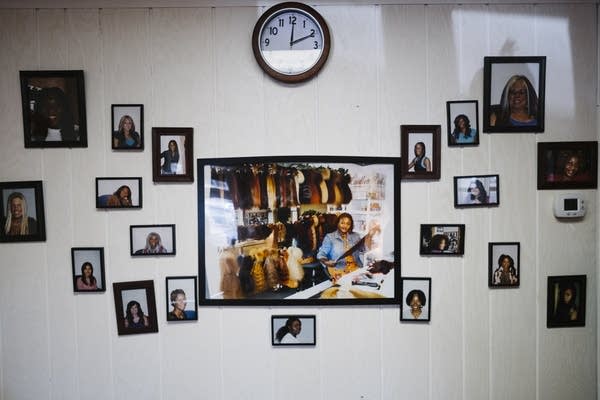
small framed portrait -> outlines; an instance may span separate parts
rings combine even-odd
[[[420,322],[425,322],[430,321],[431,287],[431,278],[402,277],[402,293],[401,316],[401,321]]]
[[[462,101],[447,101],[447,120],[448,146],[472,146],[479,145],[479,137],[478,100],[466,100]]]
[[[142,177],[110,177],[100,178],[96,177],[96,208],[105,209],[115,209],[142,208]]]
[[[465,228],[465,224],[422,224],[420,228],[420,255],[464,255]]]
[[[586,298],[586,275],[571,275],[569,276],[548,276],[548,283],[547,316],[547,328],[564,327],[572,327],[585,326]]]
[[[153,171],[153,182],[193,182],[194,178],[193,173],[193,128],[152,128],[152,149]]]
[[[454,207],[480,207],[499,206],[500,200],[499,175],[475,175],[473,176],[460,176],[454,177]]]
[[[597,189],[598,141],[583,141],[581,142],[538,142],[537,188],[542,190],[547,189]]]
[[[544,132],[545,69],[546,63],[546,57],[539,57],[484,57],[484,66],[483,128],[485,132]]]
[[[130,247],[132,256],[157,256],[176,255],[175,224],[164,224],[162,225],[134,225],[130,226]]]
[[[174,277],[166,277],[166,309],[167,321],[182,321],[197,320],[197,301],[196,297],[197,289],[197,276],[176,276]]]
[[[72,262],[73,282],[74,292],[83,292],[87,293],[94,292],[106,292],[104,265],[104,248],[100,247],[81,247],[71,249]]]
[[[151,279],[143,281],[114,282],[113,287],[118,335],[125,335],[158,332],[158,327],[155,296],[154,283]]]
[[[113,104],[111,107],[111,143],[112,149],[119,150],[142,150],[144,147],[144,116],[143,112],[144,108],[143,104]]]
[[[272,315],[271,320],[272,346],[316,346],[316,319],[315,315]]]
[[[55,71],[20,71],[20,78],[24,132],[24,142],[26,148],[53,147],[87,147],[86,110],[85,101],[84,75],[82,70]]]
[[[0,190],[2,203],[2,210],[0,222],[0,242],[16,242],[45,241],[46,238],[42,181],[20,181],[18,182],[0,182]]]
[[[488,287],[519,287],[520,283],[520,243],[516,242],[493,242],[488,244]]]
[[[440,154],[441,142],[441,129],[440,125],[401,125],[401,157],[402,163],[401,167],[402,171],[401,176],[402,179],[414,179],[429,180],[440,179],[441,164],[440,163],[441,158]]]

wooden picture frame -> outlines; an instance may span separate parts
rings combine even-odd
[[[142,256],[168,256],[176,254],[176,249],[175,224],[161,224],[159,225],[130,225],[130,255],[135,257]]]
[[[193,165],[193,128],[184,128],[154,127],[152,130],[152,146],[153,182],[194,182]]]
[[[316,346],[316,315],[271,315],[271,340],[272,346]]]
[[[73,247],[71,251],[73,282],[74,292],[81,292],[85,293],[102,292],[106,292],[104,257],[104,247]]]
[[[491,288],[519,288],[521,279],[520,251],[520,242],[490,242],[488,245],[488,286]]]
[[[548,276],[547,303],[547,328],[572,327],[581,327],[585,326],[586,303],[586,275],[567,275],[565,276]]]
[[[0,182],[0,198],[1,202],[0,206],[2,209],[0,213],[0,242],[19,242],[46,241],[46,235],[43,190],[43,186],[42,181],[16,181],[12,182]],[[22,222],[17,224],[18,220]]]
[[[458,146],[477,146],[480,142],[480,129],[478,113],[478,100],[461,100],[459,101],[447,101],[446,105],[447,113],[447,142],[449,147]]]
[[[84,74],[82,70],[47,70],[43,71],[20,71],[20,78],[25,148],[87,147],[87,135]]]
[[[491,207],[500,205],[500,188],[499,175],[481,175],[459,176],[454,176],[454,207],[458,208],[481,207]]]
[[[401,141],[402,179],[436,180],[440,178],[441,164],[441,125],[401,125]],[[416,154],[421,151],[424,151],[424,155]]]
[[[289,156],[284,157],[220,158],[198,160],[199,301],[201,305],[338,305],[399,304],[400,279],[400,160],[396,158],[364,157]],[[352,227],[349,241],[354,245],[350,264],[332,247],[342,218]],[[280,256],[287,258],[288,277],[273,274]],[[263,276],[249,273],[257,263],[260,267],[253,271],[266,271]]]
[[[412,322],[429,322],[431,317],[431,278],[415,277],[402,277],[402,292],[401,317],[401,321]]]
[[[144,149],[144,104],[111,104],[111,148],[114,150],[123,150],[127,151]]]
[[[101,209],[121,209],[142,208],[142,177],[96,177],[96,208]]]
[[[197,292],[197,276],[172,276],[165,278],[165,282],[166,294],[165,298],[166,308],[166,317],[167,321],[178,321],[176,322],[198,320],[198,304],[196,296]]]
[[[598,141],[580,141],[578,142],[538,142],[537,155],[537,189],[542,190],[573,189],[596,189],[598,178]]]
[[[465,242],[465,224],[422,224],[420,227],[420,255],[429,255],[446,256],[463,255]]]
[[[153,280],[145,280],[141,281],[114,282],[113,287],[117,327],[118,331],[118,335],[124,335],[150,333],[158,332],[158,326],[154,285]]]
[[[544,132],[545,90],[545,74],[546,56],[506,57],[484,57],[484,87],[483,110],[483,132]]]

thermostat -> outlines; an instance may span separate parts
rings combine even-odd
[[[571,193],[569,194],[565,194],[557,195],[555,199],[554,206],[554,213],[555,217],[560,218],[579,218],[584,217],[586,211],[584,201],[580,194],[575,194]]]

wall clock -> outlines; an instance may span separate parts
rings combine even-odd
[[[304,81],[316,75],[325,63],[329,54],[331,44],[328,26],[323,18],[316,10],[304,4],[295,2],[284,2],[270,8],[262,14],[255,25],[252,37],[252,47],[257,62],[266,73],[277,80],[288,83],[294,83]]]

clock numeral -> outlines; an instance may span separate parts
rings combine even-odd
[[[265,47],[268,47],[270,43],[270,41],[267,37],[264,42],[265,42]]]
[[[294,25],[296,24],[296,18],[297,20],[296,16],[289,16],[289,24]]]
[[[278,23],[279,27],[283,27],[284,25],[284,20],[283,18],[279,18],[278,21]]]
[[[315,30],[313,29],[311,29],[311,33],[310,36],[313,37],[314,37],[315,33]]]
[[[318,41],[314,41],[314,49],[318,49],[319,48]]]
[[[306,20],[303,20],[303,28],[306,28]]]
[[[269,27],[269,34],[272,35],[277,35],[278,33],[278,28],[276,27]]]

